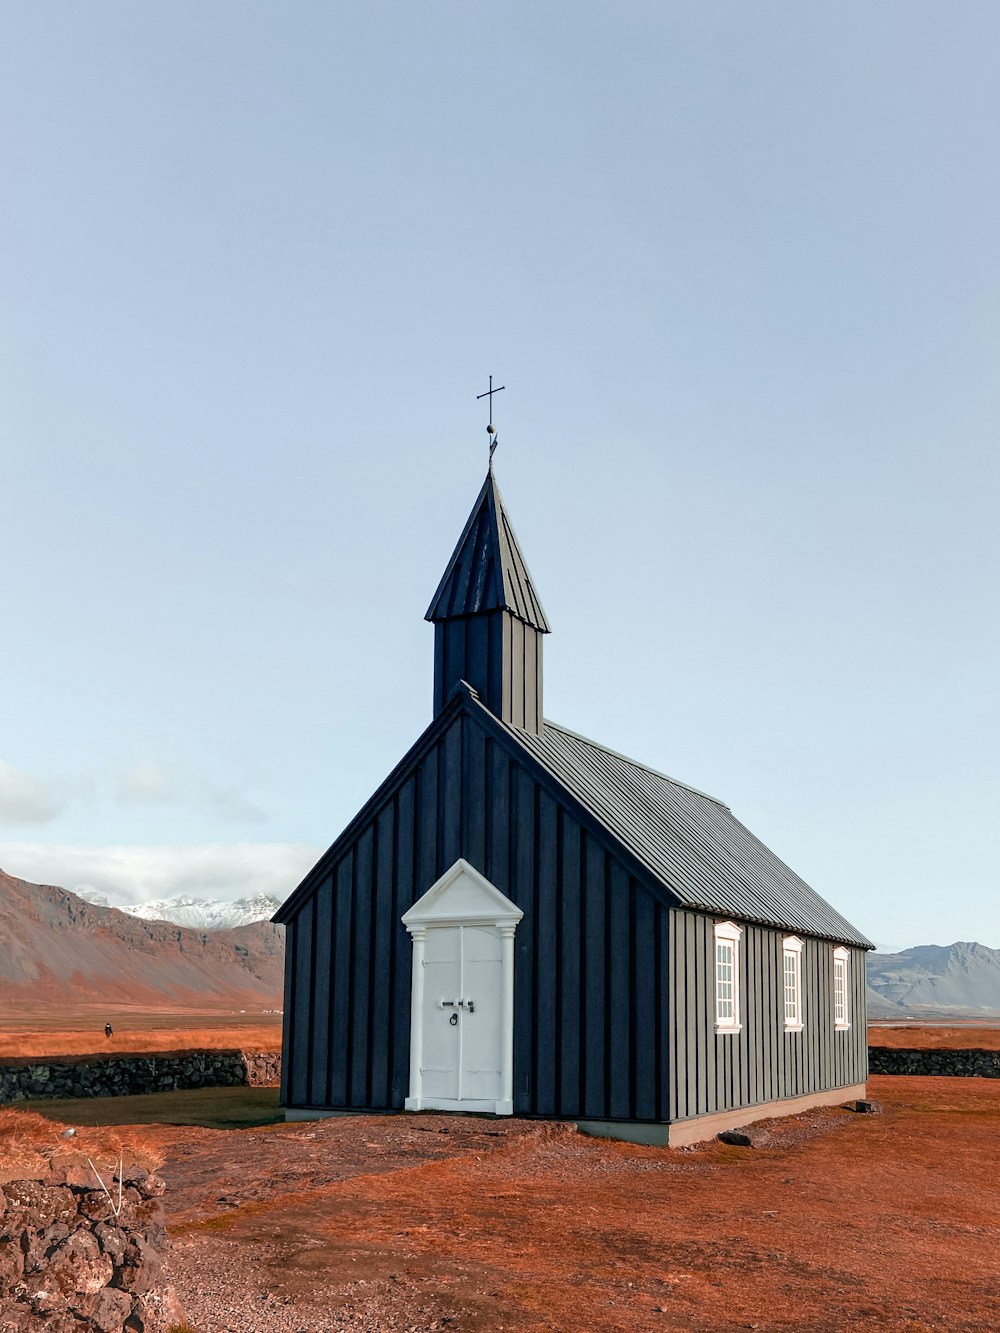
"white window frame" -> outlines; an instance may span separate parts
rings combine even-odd
[[[791,1033],[798,1033],[804,1029],[804,1019],[802,993],[802,962],[803,942],[797,936],[784,937],[782,944],[782,977],[781,997],[784,1031]],[[789,1016],[789,1006],[788,964],[790,960],[793,965],[793,1014]]]
[[[740,997],[740,943],[743,932],[741,927],[730,921],[715,924],[713,935],[713,967],[715,1002],[715,1033],[728,1035],[742,1031]],[[731,1014],[720,1014],[720,988],[726,981],[720,974],[719,944],[731,946],[731,995],[724,997],[724,1007],[731,1007]]]
[[[833,993],[832,997],[834,1021],[834,1028],[838,1031],[845,1031],[850,1029],[850,951],[844,947],[836,947],[833,952]],[[842,972],[843,980],[843,1002],[841,1014],[838,1018],[838,972]]]

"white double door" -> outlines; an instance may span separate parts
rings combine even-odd
[[[459,858],[400,918],[412,941],[410,1057],[410,1085],[404,1108],[414,1111],[429,1109],[486,1112],[509,1116],[513,1110],[514,937],[523,912],[464,858]]]
[[[504,1039],[504,968],[501,929],[491,925],[429,925],[424,942],[420,1073],[422,1106],[444,1109],[493,1110],[503,1097],[502,1074]]]

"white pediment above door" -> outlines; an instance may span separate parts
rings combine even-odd
[[[463,858],[459,858],[408,910],[401,918],[406,930],[445,923],[514,926],[524,917],[522,911]]]

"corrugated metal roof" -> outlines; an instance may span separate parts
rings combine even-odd
[[[545,633],[549,632],[549,626],[519,547],[491,468],[425,617],[428,621],[440,621],[500,609],[506,609],[526,623]]]
[[[871,943],[736,819],[724,803],[548,721],[540,736],[503,723],[504,729],[562,785],[686,907],[871,948]]]

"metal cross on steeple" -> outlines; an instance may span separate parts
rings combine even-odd
[[[489,375],[489,389],[484,393],[477,395],[477,401],[489,397],[489,423],[486,429],[490,438],[489,452],[490,466],[492,463],[492,457],[498,443],[498,439],[492,420],[492,398],[494,394],[504,390],[506,386],[500,386],[494,390],[492,382],[492,375]]]

